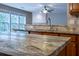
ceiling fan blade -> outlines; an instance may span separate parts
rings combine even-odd
[[[50,10],[47,11],[50,12],[55,11],[52,9]]]

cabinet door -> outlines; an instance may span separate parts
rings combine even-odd
[[[69,40],[71,40],[70,44],[67,45],[66,50],[66,55],[69,56],[75,56],[76,54],[76,36],[74,35],[64,34],[60,34],[60,36],[67,37],[71,37],[71,39]]]
[[[77,54],[79,57],[79,34],[77,37]]]
[[[66,51],[67,56],[76,56],[76,46],[75,42],[72,42],[67,46]]]
[[[66,56],[66,48],[65,48],[61,51],[60,52],[58,55],[59,56]]]
[[[72,5],[72,10],[76,10],[79,11],[79,3],[74,3],[70,4]]]
[[[69,11],[71,15],[79,15],[79,3],[70,3],[69,6]]]

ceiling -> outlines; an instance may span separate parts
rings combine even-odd
[[[54,12],[61,13],[63,13],[67,11],[67,4],[65,3],[2,3],[5,5],[13,7],[27,11],[34,12],[40,10],[41,10],[41,7],[42,9],[44,5],[49,5],[53,10],[54,8]]]

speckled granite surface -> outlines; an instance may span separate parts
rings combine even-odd
[[[72,31],[74,32],[70,31],[72,32],[68,31],[59,31],[47,30],[35,29],[28,29],[24,30],[20,29],[14,29],[14,31],[18,31],[29,32],[33,32],[31,31],[36,32],[48,32],[57,33],[61,33],[70,34],[74,34],[79,35],[79,32],[76,32]],[[62,30],[63,30],[63,29],[62,28]]]
[[[4,46],[0,46],[0,52],[10,55],[17,56],[41,56],[52,55],[50,54],[55,55],[56,55],[67,45],[70,41],[69,42],[70,38],[71,37],[64,37],[52,36],[42,35],[28,34],[27,37],[24,37],[24,41],[23,41],[18,44],[22,45],[22,46],[18,48],[18,46],[17,44],[15,49],[13,46],[12,48],[13,44],[8,45],[6,44],[4,48]],[[18,39],[20,38],[18,37],[17,37]],[[15,37],[15,39],[16,39],[16,38]],[[14,42],[14,44],[15,44],[15,43]]]
[[[46,32],[59,33],[64,33],[71,34],[75,34],[79,35],[79,29],[73,28],[66,26],[53,25],[51,25],[51,27],[48,25],[27,25],[26,28],[26,30],[16,29],[18,32],[18,30],[21,31],[33,31],[42,32]]]

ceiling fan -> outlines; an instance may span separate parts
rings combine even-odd
[[[44,8],[40,11],[43,13],[48,13],[54,11],[54,9],[50,8],[50,7],[45,5],[45,6],[42,7]]]

